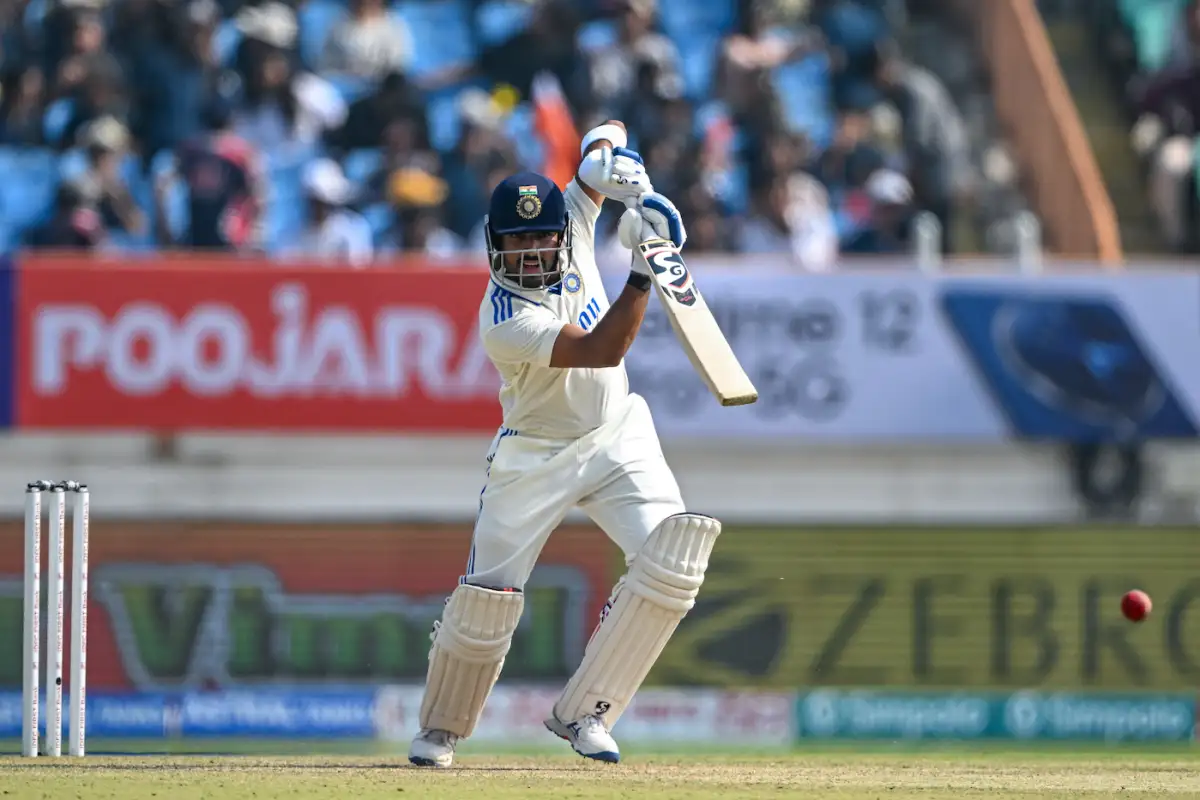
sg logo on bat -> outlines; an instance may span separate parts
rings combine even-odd
[[[656,276],[666,276],[662,278],[671,286],[670,295],[682,305],[690,306],[696,303],[696,294],[692,286],[690,273],[678,251],[670,243],[663,240],[652,240],[641,244],[640,248],[644,257]]]

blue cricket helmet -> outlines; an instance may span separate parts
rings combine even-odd
[[[571,244],[569,217],[563,192],[548,177],[532,172],[521,172],[508,177],[496,186],[491,197],[485,228],[490,265],[497,280],[511,287],[525,290],[549,288],[560,281],[568,263]],[[499,236],[538,233],[560,233],[561,237],[557,247],[508,250],[500,249]],[[531,265],[535,259],[540,268],[534,269]]]
[[[500,182],[493,191],[489,205],[488,218],[493,233],[498,235],[534,232],[555,232],[564,230],[567,220],[565,199],[562,192],[554,182],[544,176],[531,172],[522,172],[511,176]]]

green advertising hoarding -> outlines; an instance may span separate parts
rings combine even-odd
[[[725,684],[780,687],[814,686],[871,687],[1014,687],[1183,690],[1200,686],[1200,531],[1192,529],[862,529],[750,530],[730,528],[719,539],[698,604],[681,626],[650,678],[658,684]],[[1152,616],[1140,625],[1127,622],[1120,613],[1120,596],[1132,587],[1146,590],[1156,602]]]
[[[1200,531],[1151,529],[940,530],[888,529],[749,529],[730,525],[719,540],[698,602],[650,675],[652,684],[777,688],[844,687],[1189,691],[1200,685]],[[424,679],[430,627],[464,567],[472,531],[461,525],[325,525],[127,523],[99,520],[93,529],[89,677],[96,689],[161,689],[268,684],[418,682]],[[571,526],[552,535],[527,590],[526,612],[505,667],[505,680],[562,683],[575,668],[623,562],[619,550],[592,526]],[[0,525],[0,689],[20,685],[22,530],[17,522]],[[1120,617],[1119,597],[1134,586],[1148,591],[1156,603],[1149,620],[1137,626]]]
[[[472,536],[468,525],[368,525],[146,522],[128,523],[100,519],[92,525],[89,555],[91,570],[88,636],[88,686],[93,689],[154,691],[275,685],[421,683],[427,671],[430,631],[465,566]],[[505,677],[518,681],[562,681],[575,667],[615,580],[619,552],[597,529],[571,526],[559,530],[543,551],[541,561],[526,587],[525,612],[506,662]],[[22,680],[23,530],[19,523],[0,524],[0,690],[19,688]]]

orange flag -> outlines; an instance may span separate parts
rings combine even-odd
[[[542,140],[544,147],[543,173],[561,188],[565,188],[576,172],[580,161],[579,152],[581,137],[576,128],[571,111],[564,96],[559,81],[551,73],[541,73],[533,80],[531,98],[533,104],[535,129]]]

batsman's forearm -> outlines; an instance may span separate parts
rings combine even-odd
[[[606,361],[613,364],[619,363],[633,343],[644,317],[650,293],[626,284],[621,294],[598,323],[591,336],[596,338],[599,348],[606,356]]]

